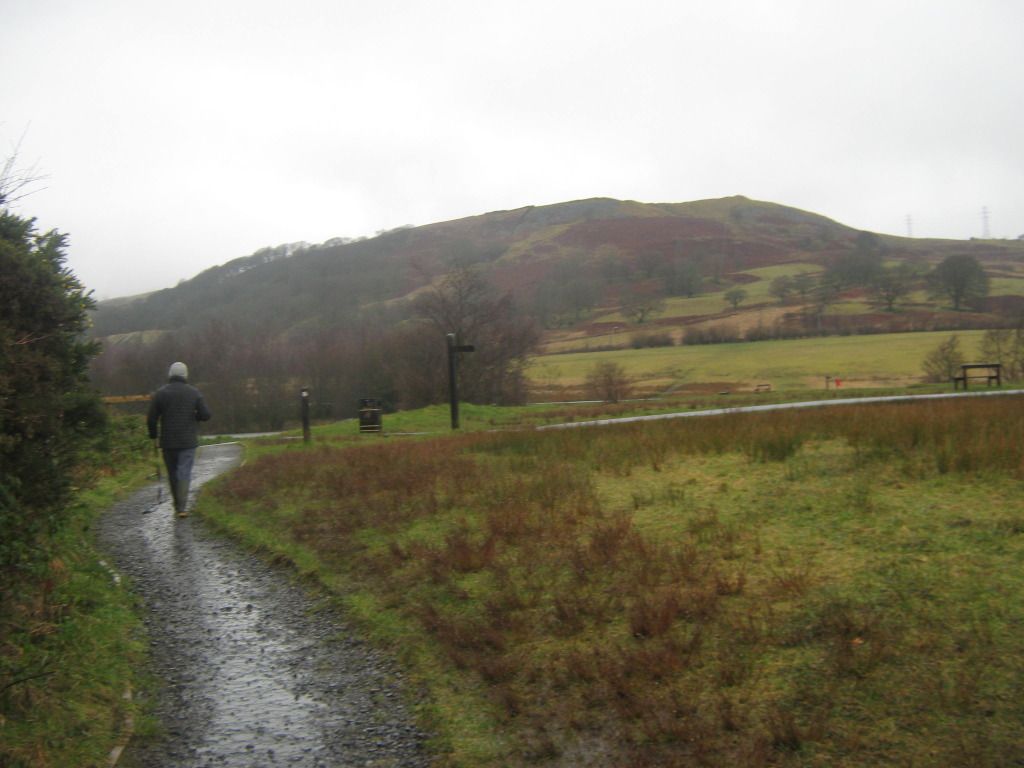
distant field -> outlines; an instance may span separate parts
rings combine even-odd
[[[990,280],[990,293],[995,296],[1004,295],[1024,295],[1024,278],[1010,277],[997,277]]]
[[[769,383],[775,389],[798,389],[824,387],[825,376],[839,377],[849,386],[894,386],[917,382],[922,379],[922,363],[928,352],[951,335],[947,332],[852,336],[710,345],[703,345],[551,355],[535,358],[528,369],[528,377],[539,386],[579,388],[596,363],[609,360],[623,365],[641,390],[656,391],[671,387],[718,384],[750,389],[758,383]],[[966,356],[973,360],[983,331],[956,332]]]

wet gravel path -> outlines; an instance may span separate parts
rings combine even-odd
[[[241,550],[237,545],[210,531],[197,518],[176,519],[166,491],[162,503],[148,513],[158,496],[154,484],[109,510],[98,529],[99,544],[144,604],[145,622],[151,643],[151,672],[160,683],[152,707],[162,727],[157,737],[133,737],[119,764],[120,768],[163,768],[289,766],[429,766],[430,759],[401,694],[401,679],[395,667],[359,639],[332,610],[315,610],[314,601],[288,574]],[[201,448],[196,461],[193,488],[239,463],[241,448],[235,444]]]

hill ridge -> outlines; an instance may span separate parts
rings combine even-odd
[[[652,203],[597,197],[493,211],[462,218],[387,231],[370,238],[333,238],[320,244],[294,243],[263,249],[209,268],[175,286],[134,298],[124,297],[101,302],[93,317],[96,336],[199,327],[217,321],[279,334],[309,324],[338,323],[369,309],[395,307],[457,265],[484,268],[499,289],[513,293],[522,306],[535,307],[552,281],[599,280],[609,300],[688,263],[697,264],[718,283],[738,271],[797,263],[823,266],[853,247],[861,232],[819,214],[781,204],[736,195],[674,203]],[[919,240],[869,233],[894,259],[933,259],[952,250],[965,250],[992,258],[1022,251],[1022,244],[1012,242]]]

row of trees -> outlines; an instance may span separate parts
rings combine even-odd
[[[955,254],[947,257],[930,271],[918,264],[905,262],[890,266],[883,265],[880,252],[866,254],[855,252],[835,258],[818,278],[806,273],[790,276],[781,276],[772,281],[769,292],[783,304],[797,297],[802,301],[823,308],[834,302],[845,290],[863,288],[870,298],[892,311],[918,287],[926,287],[933,298],[949,301],[953,309],[958,311],[988,294],[989,282],[984,269],[975,257],[967,254]]]
[[[771,283],[770,293],[784,303],[795,297],[822,309],[832,303],[845,291],[862,288],[872,300],[884,306],[887,311],[892,311],[918,287],[927,287],[932,298],[949,301],[953,309],[958,311],[988,294],[989,284],[984,269],[975,257],[968,254],[952,254],[929,271],[924,264],[908,261],[886,266],[888,251],[880,239],[872,233],[860,232],[852,249],[834,257],[818,277],[805,273],[777,278]]]
[[[310,386],[315,416],[340,418],[355,415],[360,397],[378,397],[389,407],[413,408],[444,401],[447,396],[446,333],[456,333],[461,342],[473,344],[477,351],[465,356],[460,367],[460,395],[469,402],[511,404],[526,400],[525,364],[540,338],[536,325],[519,311],[510,296],[494,290],[476,267],[457,268],[401,310],[368,312],[337,323],[325,322],[270,339],[261,331],[214,321],[196,330],[109,345],[93,364],[92,376],[105,392],[142,393],[155,389],[161,382],[170,362],[180,359],[188,363],[195,383],[202,388],[214,414],[216,428],[223,432],[278,429],[295,417],[298,387]]]
[[[663,312],[666,298],[674,296],[692,297],[711,287],[719,291],[727,278],[722,273],[723,257],[713,254],[666,257],[658,253],[638,256],[630,268],[621,264],[617,272],[610,267],[607,258],[587,259],[578,254],[558,263],[535,293],[528,308],[546,328],[577,324],[602,302],[618,303],[625,318],[640,326]],[[821,272],[781,276],[773,280],[768,291],[782,304],[800,302],[810,318],[821,315],[847,291],[860,290],[891,313],[917,289],[927,288],[932,298],[947,301],[956,312],[988,295],[988,279],[978,259],[968,254],[950,255],[930,271],[924,264],[906,261],[891,266],[885,263],[888,253],[876,235],[862,231],[852,249],[834,256]],[[749,296],[745,288],[735,284],[722,294],[727,304],[736,310]]]

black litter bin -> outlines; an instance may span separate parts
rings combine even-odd
[[[380,400],[373,398],[360,399],[359,414],[359,429],[360,433],[378,433],[382,431],[381,420],[382,410]]]

